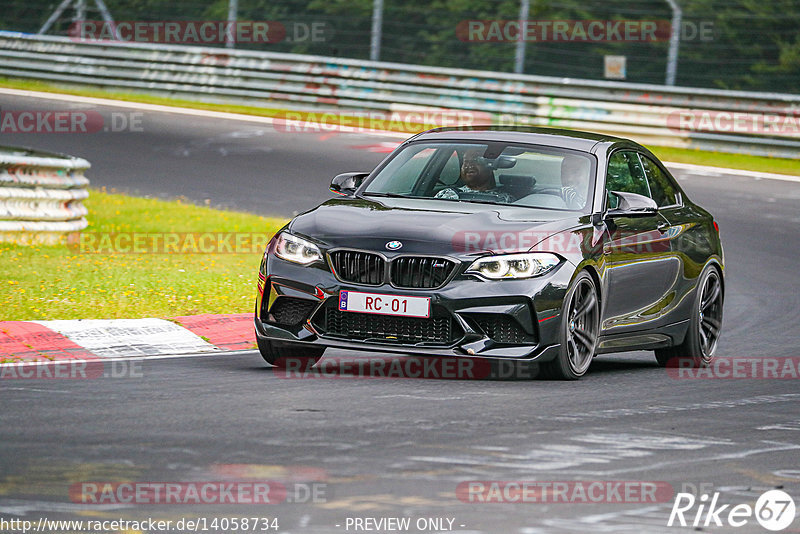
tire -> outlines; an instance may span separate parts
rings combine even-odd
[[[322,356],[326,347],[305,346],[307,345],[281,343],[259,338],[257,336],[257,344],[262,357],[267,363],[280,368],[295,367],[299,369],[310,369]]]
[[[713,360],[721,332],[724,295],[724,289],[721,276],[716,268],[709,265],[699,277],[690,319],[690,323],[684,341],[679,345],[662,349],[655,349],[655,356],[659,365],[663,367],[685,367],[696,368],[707,367]]]
[[[560,330],[560,351],[555,359],[541,364],[542,377],[551,379],[574,380],[581,378],[587,371],[596,351],[600,320],[600,305],[596,287],[593,278],[585,271],[581,271],[574,280],[564,299]]]

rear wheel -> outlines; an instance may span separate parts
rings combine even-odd
[[[580,378],[587,372],[595,353],[599,329],[600,307],[595,284],[592,278],[586,271],[582,271],[575,279],[565,298],[560,334],[561,344],[558,356],[554,360],[541,364],[542,375],[546,378],[573,380]]]
[[[713,359],[718,343],[721,331],[724,294],[721,277],[715,267],[708,266],[701,275],[698,281],[690,324],[684,341],[678,346],[655,350],[655,355],[659,365],[666,367],[692,367],[696,368],[708,366]]]
[[[267,363],[280,368],[310,369],[322,356],[326,347],[318,347],[295,344],[282,343],[259,338],[257,336],[257,344],[262,357]]]

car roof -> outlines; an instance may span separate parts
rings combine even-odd
[[[462,126],[458,127],[440,127],[420,133],[408,141],[429,141],[450,140],[454,139],[476,141],[491,141],[532,144],[579,150],[588,152],[599,143],[632,143],[632,141],[614,136],[575,130],[519,126]]]

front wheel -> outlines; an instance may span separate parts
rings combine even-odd
[[[554,360],[542,364],[542,373],[545,378],[550,378],[566,380],[574,380],[583,376],[587,371],[594,356],[599,332],[600,312],[599,301],[595,284],[592,278],[586,271],[582,271],[575,279],[565,298],[560,331],[561,348],[558,355]]]
[[[697,368],[708,366],[713,359],[721,333],[724,294],[721,277],[715,267],[708,266],[703,272],[698,280],[696,293],[688,330],[684,340],[680,345],[663,349],[655,349],[655,355],[659,365],[672,367],[685,366]]]
[[[276,342],[257,337],[257,344],[262,357],[268,363],[279,368],[296,367],[299,369],[309,369],[321,358],[325,350],[325,347],[317,347],[298,344],[289,344]]]

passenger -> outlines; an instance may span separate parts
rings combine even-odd
[[[585,158],[573,156],[565,156],[561,164],[561,195],[565,203],[569,209],[583,209],[586,203],[589,181],[589,171],[590,167],[589,162]]]

